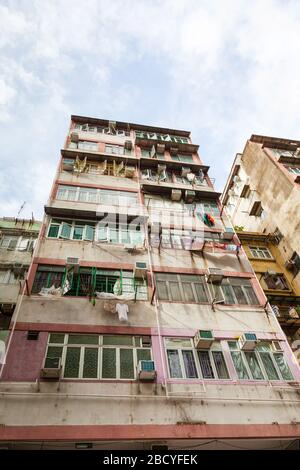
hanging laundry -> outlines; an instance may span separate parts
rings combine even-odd
[[[122,293],[121,283],[119,279],[115,282],[115,283],[113,287],[113,291],[114,295],[121,295]]]
[[[103,305],[103,309],[108,312],[111,313],[116,313],[116,306],[115,302],[111,301],[105,301]]]
[[[128,311],[129,313],[128,305],[126,304],[118,304],[120,303],[116,304],[116,308],[118,315],[119,320],[122,321],[127,322],[128,320]]]
[[[207,226],[211,227],[215,225],[215,221],[213,217],[208,213],[204,213],[202,217],[203,221]]]

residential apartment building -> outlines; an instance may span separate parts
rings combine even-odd
[[[24,284],[27,272],[30,265],[34,248],[38,235],[41,223],[35,220],[19,219],[11,217],[0,218],[0,339],[4,340],[7,336],[11,318],[14,311],[19,293]]]
[[[76,116],[72,116],[70,128],[61,156],[49,199],[45,207],[45,217],[27,280],[28,290],[24,289],[15,312],[0,384],[2,396],[0,438],[9,448],[180,449],[288,448],[300,437],[299,412],[299,368],[277,320],[266,303],[266,298],[226,214],[222,211],[219,197],[199,156],[199,146],[192,142],[190,133],[186,131]]]
[[[243,153],[236,156],[222,198],[227,212],[230,216],[268,300],[296,356],[300,362],[300,240],[299,234],[300,222],[300,142],[292,140],[253,135],[246,143]]]

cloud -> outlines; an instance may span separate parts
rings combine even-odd
[[[1,167],[7,176],[0,178],[0,215],[15,215],[14,211],[26,200],[23,215],[42,216],[44,204],[48,197],[59,155],[68,128],[70,114],[88,115],[131,122],[139,122],[191,130],[195,142],[200,144],[200,153],[204,161],[211,165],[211,176],[215,177],[218,189],[222,188],[235,153],[243,149],[246,139],[253,133],[298,138],[298,125],[300,117],[298,80],[300,69],[298,61],[300,4],[295,1],[262,0],[245,1],[154,0],[150,3],[146,0],[84,0],[50,0],[9,0],[0,5],[0,71]]]

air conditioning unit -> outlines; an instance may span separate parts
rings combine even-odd
[[[190,203],[194,202],[195,196],[196,195],[195,191],[190,190],[186,190],[185,193],[184,198],[185,202],[189,204]]]
[[[222,239],[226,241],[232,241],[234,237],[235,234],[233,229],[230,227],[226,227],[223,233],[222,234]]]
[[[61,358],[53,357],[55,358],[47,358],[47,367],[42,368],[40,372],[40,377],[46,379],[59,379],[61,374]]]
[[[165,144],[159,143],[156,144],[156,149],[157,153],[164,153],[165,151]]]
[[[255,333],[244,333],[239,339],[239,346],[241,350],[244,350],[249,351],[254,350],[258,342],[257,337]]]
[[[218,268],[209,268],[208,270],[208,274],[207,278],[208,282],[212,282],[211,283],[220,285],[223,279],[224,275],[222,269]]]
[[[134,167],[136,166],[132,166],[126,165],[125,168],[125,174],[124,172],[125,177],[130,178],[132,178],[134,176],[136,168]]]
[[[73,171],[74,165],[74,159],[70,159],[64,158],[62,161],[62,170],[69,171]]]
[[[275,352],[279,352],[283,351],[281,344],[279,341],[272,341],[272,350]]]
[[[195,348],[200,349],[209,349],[214,341],[214,337],[212,331],[210,330],[198,330],[194,337],[194,344]]]
[[[141,360],[138,362],[137,371],[137,375],[139,380],[142,381],[154,381],[156,378],[156,373],[154,361],[150,360]]]
[[[193,183],[195,181],[196,175],[193,173],[191,172],[187,174],[186,177],[189,182]]]
[[[72,132],[70,136],[71,142],[78,143],[79,139],[79,134],[76,132]]]
[[[148,268],[147,262],[135,262],[134,273],[134,277],[137,278],[145,278],[146,274],[147,274]]]
[[[191,174],[191,169],[188,167],[182,167],[181,170],[181,175],[182,177],[186,177],[190,172]]]
[[[126,140],[124,145],[125,149],[130,150],[132,150],[133,146],[132,141],[130,140]]]
[[[132,243],[127,243],[129,244],[124,244],[124,249],[130,253],[134,253],[136,250],[136,245]]]
[[[182,191],[178,189],[172,189],[171,194],[171,200],[174,201],[180,201],[182,197]]]

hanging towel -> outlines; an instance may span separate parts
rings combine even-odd
[[[128,320],[128,310],[129,312],[128,305],[126,304],[118,304],[120,303],[116,304],[116,308],[120,322],[121,321],[127,322]]]

